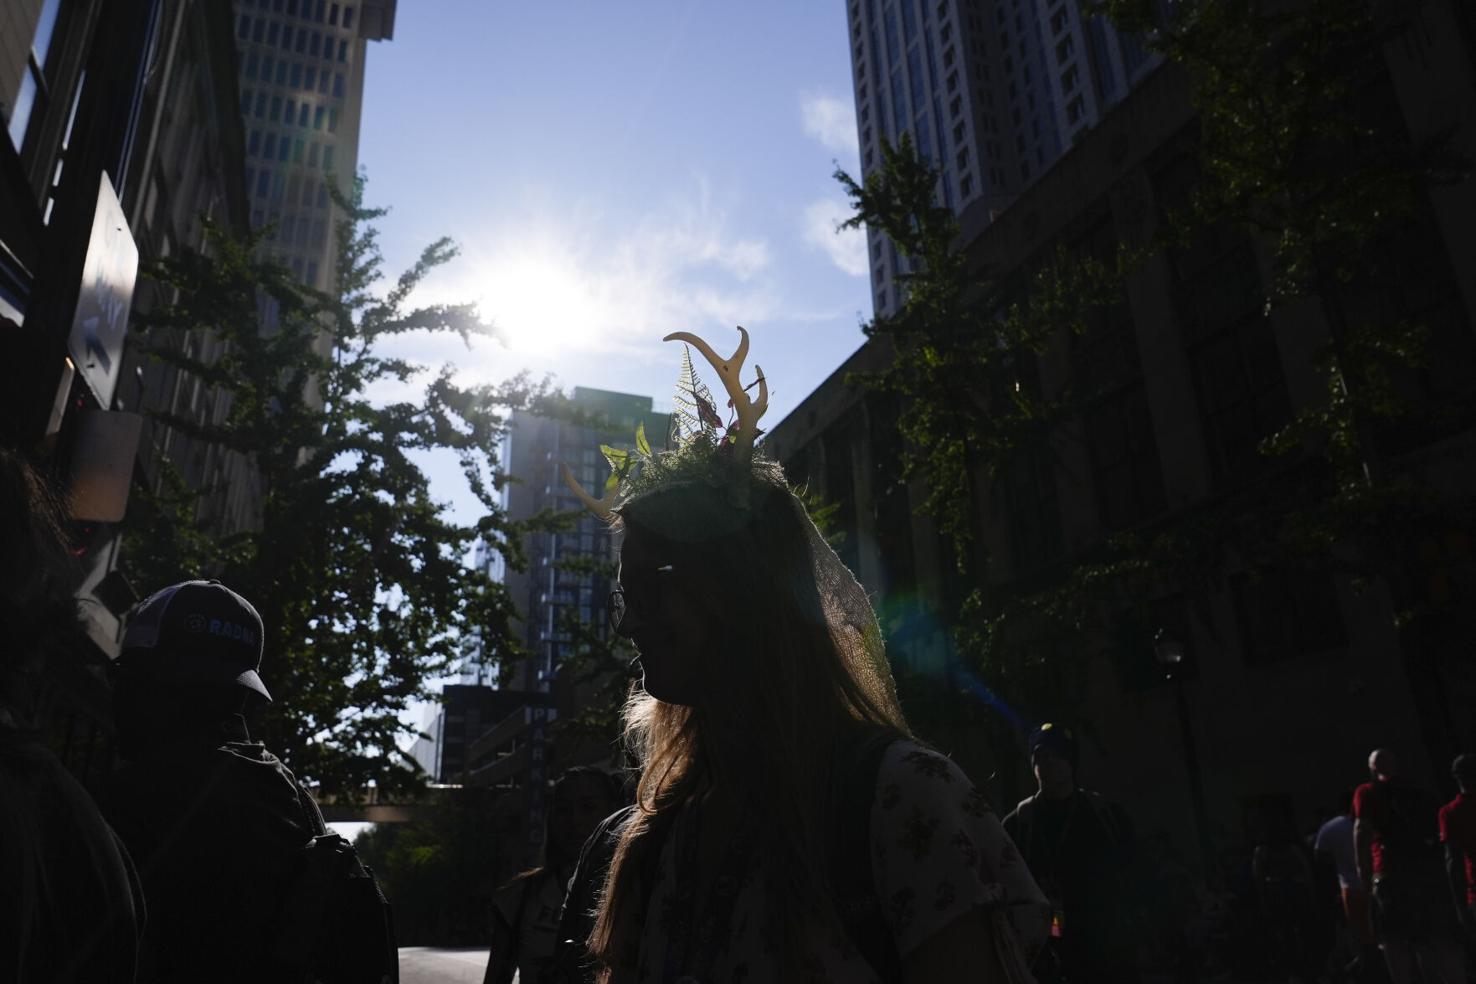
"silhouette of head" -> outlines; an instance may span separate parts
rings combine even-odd
[[[1452,774],[1461,792],[1468,793],[1476,789],[1476,754],[1466,753],[1456,757],[1452,764]]]
[[[1375,780],[1389,781],[1399,777],[1399,765],[1397,757],[1394,751],[1388,748],[1381,748],[1373,751],[1369,756],[1368,763],[1370,774]]]
[[[253,701],[269,702],[271,698],[258,672],[262,654],[262,620],[249,601],[217,581],[190,580],[166,587],[147,598],[132,614],[118,658],[113,665],[114,707],[120,750],[129,759],[148,746],[197,735],[241,712]]]

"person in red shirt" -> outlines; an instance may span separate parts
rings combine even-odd
[[[1465,984],[1464,951],[1459,939],[1460,930],[1448,898],[1437,835],[1438,827],[1436,802],[1416,788],[1400,782],[1398,761],[1391,749],[1378,749],[1369,756],[1370,781],[1358,787],[1354,794],[1355,848],[1360,877],[1372,888],[1374,933],[1394,984],[1408,984],[1415,979],[1415,963],[1419,964],[1420,979],[1428,984]]]
[[[1438,816],[1440,841],[1445,847],[1448,874],[1458,915],[1468,938],[1476,936],[1476,794],[1476,755],[1464,754],[1457,757],[1452,764],[1452,774],[1460,791],[1456,797],[1440,809]]]

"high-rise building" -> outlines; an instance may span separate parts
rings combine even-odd
[[[940,171],[939,198],[950,208],[980,225],[990,222],[1156,64],[1136,40],[1121,34],[1102,16],[1084,15],[1071,0],[847,0],[862,176],[880,167],[882,142],[895,146],[908,134],[921,155]],[[867,230],[874,310],[879,317],[895,313],[899,305],[895,281],[906,261],[878,230]]]
[[[362,0],[344,3],[325,0],[235,0],[236,36],[239,53],[240,109],[246,132],[246,181],[252,227],[276,226],[268,247],[306,285],[325,289],[334,278],[336,210],[326,182],[331,179],[347,194],[356,171],[368,41],[392,39],[396,0]]]

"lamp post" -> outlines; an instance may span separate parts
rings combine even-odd
[[[1207,883],[1213,881],[1215,872],[1213,854],[1209,836],[1208,819],[1200,771],[1184,685],[1184,668],[1185,650],[1182,642],[1161,628],[1154,636],[1154,655],[1157,662],[1164,670],[1165,678],[1173,683],[1194,821]]]

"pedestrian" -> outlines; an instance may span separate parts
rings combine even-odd
[[[1018,847],[1051,904],[1051,953],[1054,967],[1042,973],[1071,984],[1137,981],[1136,940],[1131,917],[1135,905],[1134,876],[1135,836],[1125,810],[1097,793],[1084,790],[1077,781],[1078,743],[1070,728],[1049,721],[1033,730],[1026,745],[1039,788],[1004,819],[1004,827]]]
[[[216,982],[302,981],[308,974],[299,960],[288,958],[283,941],[315,932],[283,921],[317,918],[298,898],[309,844],[332,846],[317,805],[288,768],[249,733],[245,714],[272,699],[259,673],[264,624],[249,601],[218,581],[191,580],[162,589],[146,599],[131,617],[112,673],[118,744],[124,763],[112,780],[106,812],[137,861],[150,907],[140,978],[147,984],[208,980]],[[334,882],[326,880],[314,888],[336,899]]]
[[[1439,810],[1439,837],[1445,849],[1448,878],[1457,915],[1467,944],[1476,943],[1476,791],[1476,755],[1467,753],[1456,757],[1452,764],[1452,774],[1458,788],[1458,795]]]
[[[641,433],[604,498],[597,501],[565,474],[576,493],[624,534],[611,612],[615,630],[636,643],[642,675],[625,712],[627,740],[642,764],[634,811],[619,831],[590,943],[606,982],[771,981],[1029,980],[1021,939],[1043,937],[1043,899],[984,797],[953,762],[912,739],[898,705],[874,614],[864,592],[814,526],[779,466],[751,448],[768,393],[761,375],[755,400],[738,380],[749,344],[743,340],[733,357],[721,360],[702,340],[683,332],[667,337],[696,347],[718,372],[738,420],[725,428],[705,392],[686,371],[678,397],[692,412],[672,451],[650,452]]]
[[[1373,929],[1393,984],[1406,984],[1415,979],[1415,964],[1423,984],[1464,984],[1464,957],[1455,910],[1451,903],[1443,854],[1438,842],[1438,811],[1431,796],[1401,781],[1398,759],[1391,749],[1381,748],[1371,753],[1368,763],[1371,779],[1357,788],[1354,797],[1356,855],[1360,880],[1371,887]]]
[[[485,984],[510,984],[516,971],[522,984],[543,984],[559,938],[560,915],[581,849],[598,825],[621,808],[623,797],[619,779],[609,773],[592,767],[577,767],[566,770],[553,782],[545,841],[545,864],[519,874],[494,895],[492,943],[484,979]]]
[[[20,984],[110,984],[133,981],[146,908],[132,862],[85,789],[46,744],[40,710],[44,671],[49,660],[71,661],[78,675],[86,673],[81,654],[88,649],[72,592],[76,577],[65,546],[61,506],[37,471],[18,454],[0,448],[0,980]]]
[[[1366,886],[1359,874],[1354,841],[1353,792],[1343,796],[1344,809],[1319,826],[1313,845],[1315,855],[1326,860],[1336,871],[1341,907],[1348,934],[1358,953],[1354,963],[1347,968],[1348,976],[1357,978],[1361,969],[1376,960],[1377,948],[1370,918],[1370,904]]]
[[[1276,979],[1312,979],[1320,969],[1313,944],[1313,869],[1298,838],[1289,811],[1273,810],[1263,819],[1260,836],[1252,854],[1252,870],[1270,958],[1269,965]]]

